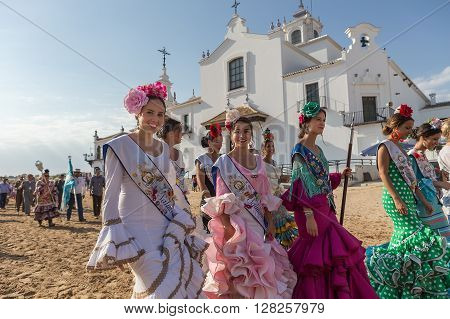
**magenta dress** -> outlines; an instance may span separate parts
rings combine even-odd
[[[299,231],[299,235],[288,253],[291,262],[298,277],[298,281],[293,294],[293,298],[332,299],[357,298],[378,298],[370,283],[364,263],[365,255],[365,249],[361,246],[361,242],[340,225],[336,217],[334,201],[331,191],[339,186],[341,179],[341,174],[337,173],[328,174],[328,164],[322,152],[318,157],[311,152],[300,147],[300,151],[309,156],[294,158],[293,181],[291,188],[282,195],[283,203],[287,210],[295,212],[295,218]],[[311,237],[306,230],[306,217],[304,213],[304,208],[312,208],[318,228],[318,237]],[[314,169],[318,169],[320,167],[324,170],[314,177]],[[311,162],[307,164],[304,159]],[[313,168],[307,166],[311,164]]]
[[[216,197],[208,199],[202,210],[212,218],[208,225],[212,236],[210,245],[206,252],[209,270],[204,289],[205,294],[210,298],[248,298],[252,299],[263,298],[291,298],[296,281],[296,276],[289,262],[287,254],[281,245],[274,239],[265,239],[263,229],[245,207],[243,202],[231,192],[218,171],[216,181]],[[257,156],[257,166],[255,170],[249,170],[233,160],[234,167],[250,182],[260,199],[261,205],[271,211],[276,211],[281,204],[281,200],[271,194],[269,183],[266,173],[264,164],[260,156]],[[224,240],[224,230],[221,218],[222,213],[230,216],[230,221],[235,231],[234,235],[227,241]]]

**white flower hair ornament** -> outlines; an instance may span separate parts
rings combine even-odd
[[[240,112],[236,109],[231,109],[226,112],[226,115],[225,126],[229,132],[230,130],[231,132],[232,127],[241,116]]]

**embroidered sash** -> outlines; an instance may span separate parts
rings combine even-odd
[[[124,135],[105,144],[103,148],[104,158],[106,158],[107,149],[110,148],[115,154],[127,173],[136,185],[148,198],[166,219],[172,220],[174,216],[174,209],[175,201],[174,190],[158,166],[153,161],[148,154],[145,153],[128,135]]]
[[[295,155],[298,154],[301,156],[307,165],[308,170],[315,179],[315,186],[320,189],[320,193],[325,194],[331,207],[336,211],[336,206],[334,201],[333,190],[330,179],[329,174],[329,170],[328,163],[323,163],[323,161],[310,150],[306,147],[299,142],[294,148],[291,157],[293,161]]]
[[[185,168],[179,166],[177,162],[176,161],[172,161],[173,164],[175,169],[176,175],[176,183],[183,193],[186,193],[187,190],[185,186],[184,178],[185,172]],[[181,156],[181,155],[182,154],[178,155]]]
[[[423,176],[432,180],[432,181],[436,181],[437,179],[434,167],[428,160],[424,154],[420,152],[413,148],[413,149],[408,152],[408,155],[413,156]]]
[[[200,168],[205,171],[206,175],[206,176],[213,185],[214,181],[212,174],[212,168],[214,164],[214,163],[210,157],[206,154],[202,154],[195,160],[200,162]]]
[[[398,169],[402,177],[411,189],[414,189],[417,185],[416,177],[409,158],[395,143],[389,140],[384,140],[379,144],[378,149],[383,143],[386,147],[392,160]]]
[[[263,229],[266,234],[268,227],[265,218],[260,196],[253,187],[248,179],[239,170],[228,155],[221,155],[214,166],[216,174],[218,171],[222,179],[230,191],[240,200],[244,203],[244,207]]]

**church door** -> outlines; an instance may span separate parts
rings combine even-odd
[[[370,122],[377,121],[376,104],[376,97],[370,96],[364,96],[362,97],[363,107],[363,114],[364,122]]]

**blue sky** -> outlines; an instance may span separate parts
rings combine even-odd
[[[213,50],[223,40],[227,24],[233,13],[231,0],[200,0],[190,1],[174,0],[130,1],[108,0],[43,0],[37,1],[15,0],[1,0],[0,5],[0,116],[2,123],[0,137],[0,175],[35,172],[34,162],[39,159],[54,173],[66,171],[66,156],[72,154],[75,166],[88,170],[88,165],[83,160],[82,154],[90,151],[93,132],[97,128],[101,137],[118,131],[123,124],[126,129],[131,129],[135,121],[122,109],[122,100],[127,91],[125,86],[91,65],[3,5],[8,5],[131,86],[156,80],[161,73],[162,61],[159,49],[165,46],[171,54],[168,58],[168,71],[180,102],[192,96],[192,88],[199,94],[199,60],[203,50]],[[450,29],[450,4],[431,17],[390,43],[386,48],[389,54],[426,93],[433,91],[438,93],[438,100],[450,100],[450,43],[448,33]],[[360,0],[342,1],[321,0],[313,2],[312,14],[320,17],[324,27],[323,33],[331,36],[345,48],[350,44],[344,33],[347,27],[362,22],[369,22],[381,28],[377,43],[381,45],[446,1],[442,0],[416,1],[399,0],[395,1],[365,1]],[[251,32],[267,34],[271,21],[290,19],[298,6],[299,0],[240,0],[239,14],[244,17]],[[307,0],[303,3],[309,7],[311,2]]]

